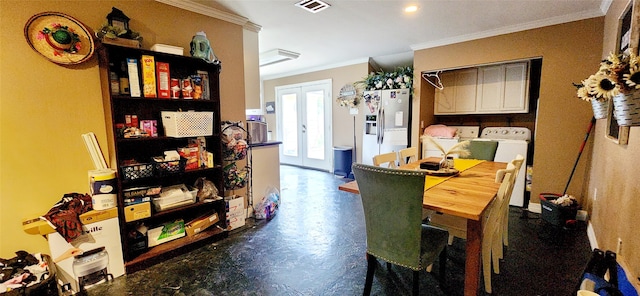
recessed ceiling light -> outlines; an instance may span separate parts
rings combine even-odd
[[[411,5],[404,8],[404,10],[405,12],[410,13],[416,12],[418,10],[418,6],[414,5]]]
[[[299,53],[281,49],[274,49],[266,52],[260,53],[259,58],[259,63],[260,67],[282,62],[289,60],[297,59],[300,55]]]

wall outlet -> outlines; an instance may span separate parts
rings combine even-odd
[[[621,255],[622,246],[622,242],[621,238],[618,238],[617,240],[616,253],[617,255]]]

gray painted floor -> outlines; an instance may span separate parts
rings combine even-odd
[[[329,173],[286,166],[281,166],[281,205],[275,217],[270,221],[259,220],[255,223],[250,219],[246,228],[233,232],[225,239],[180,256],[169,258],[164,262],[138,272],[117,278],[111,282],[97,285],[86,291],[90,295],[362,295],[366,271],[364,220],[359,196],[337,190],[337,186],[346,181]],[[500,264],[501,274],[492,276],[494,295],[570,295],[590,255],[590,251],[584,223],[578,224],[575,229],[553,229],[539,219],[539,215],[530,213],[526,219],[521,218],[521,209],[512,207],[510,211],[510,244],[505,253],[505,260]],[[420,285],[421,295],[462,295],[464,272],[464,241],[456,239],[448,251],[447,274],[448,288],[445,293],[439,286],[436,274],[421,273]],[[395,266],[389,272],[382,261],[373,283],[372,295],[410,295],[412,272]]]

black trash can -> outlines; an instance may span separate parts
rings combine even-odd
[[[578,205],[566,206],[566,207],[557,205],[550,201],[560,198],[563,195],[552,193],[541,193],[540,198],[542,209],[541,218],[552,225],[559,226],[566,226],[568,221],[572,221],[576,219],[577,209],[578,211]]]
[[[333,173],[340,176],[347,177],[351,174],[352,156],[352,147],[346,146],[333,146],[334,152],[334,169]]]

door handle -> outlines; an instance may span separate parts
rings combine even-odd
[[[381,127],[380,144],[382,144],[384,140],[384,132],[385,126],[384,128],[385,120],[385,113],[384,109],[382,109],[381,114]]]
[[[304,124],[302,124],[302,133],[306,133],[306,125]]]
[[[376,130],[377,140],[377,144],[381,144],[381,110],[382,112],[381,108],[379,108],[377,113],[376,122]]]

